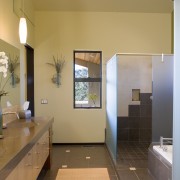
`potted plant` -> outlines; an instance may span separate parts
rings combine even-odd
[[[98,97],[97,94],[93,93],[90,93],[89,95],[89,99],[92,100],[94,108],[95,106],[96,108],[96,101]]]

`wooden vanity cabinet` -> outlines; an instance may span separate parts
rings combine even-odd
[[[40,139],[36,142],[32,148],[18,164],[13,170],[10,174],[6,179],[7,180],[36,180],[46,161],[48,157],[49,155],[50,157],[50,136],[49,131],[46,131]]]
[[[33,152],[33,170],[34,178],[38,177],[38,176],[46,161],[49,155],[50,151],[50,142],[49,144],[50,140],[49,131],[47,131],[39,140],[34,146],[32,150]]]
[[[27,154],[19,163],[10,174],[6,179],[9,180],[33,180],[34,178],[33,173],[32,175],[33,167],[33,157],[32,150],[30,150]]]

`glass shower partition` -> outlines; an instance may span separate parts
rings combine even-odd
[[[115,55],[107,62],[106,71],[106,111],[107,115],[106,126],[106,144],[111,155],[114,160],[116,159],[117,151],[117,98],[117,90],[118,92],[117,83],[117,65],[118,67],[117,60],[116,55]]]
[[[155,142],[159,142],[160,138],[160,136],[162,136],[166,138],[171,138],[172,136],[173,120],[173,63],[173,55],[156,55],[158,56],[153,56],[152,60],[153,68],[153,86],[152,117],[153,117],[152,122],[152,141]]]

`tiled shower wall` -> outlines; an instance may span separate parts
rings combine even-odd
[[[150,96],[153,94],[149,93],[141,93],[140,96],[140,105],[129,105],[128,110],[128,116],[126,117],[118,117],[117,125],[118,129],[118,141],[128,141],[147,142],[151,142],[152,134],[152,102],[150,98]]]

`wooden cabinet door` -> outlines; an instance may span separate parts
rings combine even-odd
[[[33,171],[32,166],[33,168],[32,150],[28,152],[28,153],[21,161],[18,165],[17,168],[17,179],[20,180],[31,180],[35,179],[33,178],[32,169]]]
[[[41,141],[42,145],[41,147],[42,151],[42,164],[43,166],[49,154],[49,132],[46,132],[43,137]]]
[[[49,154],[49,131],[47,131],[39,140],[34,146],[33,149],[33,171],[34,177],[37,177],[39,174]]]
[[[50,141],[49,136],[49,131],[47,131],[38,141],[33,147],[27,154],[20,162],[17,166],[10,174],[6,179],[7,180],[36,180],[49,154],[50,143],[48,142]]]
[[[39,174],[41,170],[40,161],[41,163],[41,156],[40,143],[38,142],[34,145],[33,150],[33,173],[34,177],[37,177]]]
[[[17,172],[17,166],[9,175],[6,179],[7,180],[17,180],[18,179]]]

